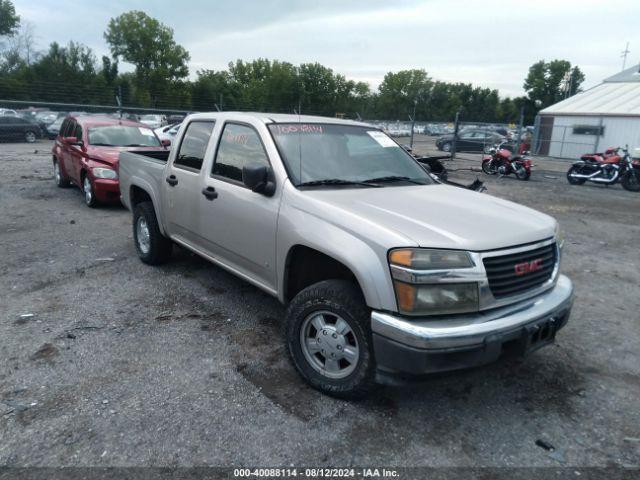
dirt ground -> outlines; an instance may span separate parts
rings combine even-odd
[[[566,162],[539,160],[531,181],[492,177],[468,169],[479,169],[479,154],[449,164],[454,180],[470,183],[477,176],[486,181],[489,194],[522,203],[557,217],[567,234],[563,270],[576,284],[576,300],[572,317],[553,345],[523,360],[503,360],[485,367],[437,377],[410,388],[383,387],[367,401],[352,403],[332,399],[306,387],[286,360],[279,330],[284,307],[266,294],[184,250],[176,249],[172,262],[158,268],[143,265],[136,256],[132,241],[130,213],[121,207],[86,208],[77,189],[58,189],[53,183],[48,141],[35,144],[0,144],[0,397],[0,466],[180,466],[229,465],[544,466],[631,466],[640,464],[640,259],[640,197],[617,186],[569,186],[565,178]],[[418,138],[416,151],[431,151],[432,139]],[[535,444],[538,439],[555,447],[550,451]]]

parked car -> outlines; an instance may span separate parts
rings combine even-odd
[[[182,122],[185,118],[185,114],[172,114],[167,117],[167,122],[170,124],[177,124],[182,123]]]
[[[0,141],[24,141],[31,143],[42,137],[42,132],[39,126],[32,121],[24,119],[20,117],[11,115],[0,115]]]
[[[154,129],[154,133],[157,135],[160,140],[167,140],[173,142],[181,124],[177,123]]]
[[[9,109],[0,108],[0,116],[17,116],[17,112],[15,110]]]
[[[285,343],[296,370],[315,388],[337,397],[363,396],[378,381],[389,381],[489,363],[506,351],[528,353],[552,342],[558,332],[567,322],[572,304],[573,283],[559,272],[562,238],[556,220],[531,208],[468,190],[439,183],[408,153],[382,131],[371,125],[332,118],[291,115],[222,112],[191,115],[186,119],[173,150],[149,158],[147,153],[120,153],[120,179],[123,204],[133,212],[133,243],[142,262],[156,265],[169,259],[174,242],[243,278],[288,305],[284,321]]]
[[[54,122],[47,126],[45,131],[47,138],[51,139],[55,139],[58,135],[60,131],[61,126],[65,119],[65,117],[58,117]]]
[[[155,129],[166,125],[166,117],[163,115],[159,115],[151,114],[149,115],[142,115],[139,121],[149,127]]]
[[[121,152],[127,150],[142,151],[149,155],[166,153],[165,147],[151,129],[139,123],[105,117],[89,116],[70,116],[64,119],[52,150],[55,183],[60,187],[67,187],[75,183],[84,193],[85,204],[90,207],[95,207],[102,203],[118,202],[120,198],[118,175],[118,157]]]
[[[459,132],[456,143],[456,150],[464,152],[483,152],[488,153],[492,147],[505,141],[505,137],[497,133],[491,131],[480,129],[466,129]],[[436,141],[436,147],[440,150],[446,152],[451,152],[453,147],[454,134],[449,134],[439,137]]]

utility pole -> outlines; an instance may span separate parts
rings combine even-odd
[[[629,46],[629,42],[627,42],[626,45],[625,49],[621,52],[621,57],[623,60],[622,66],[622,70],[624,70],[626,66],[626,62],[628,54],[630,53]]]
[[[118,107],[119,118],[122,119],[122,92],[120,84],[118,87],[118,92],[116,96],[116,101],[119,108]]]
[[[411,121],[411,133],[410,144],[410,148],[413,149],[414,135],[414,130],[416,114],[416,108],[418,100],[414,99],[413,111],[413,115],[409,117]]]
[[[520,115],[517,133],[518,136],[517,141],[516,151],[514,153],[515,155],[519,155],[521,144],[523,125],[524,127],[524,107],[523,105],[520,109]]]
[[[455,159],[455,157],[457,146],[457,141],[459,130],[459,119],[461,111],[460,109],[456,111],[454,129],[453,139],[451,151],[451,160]]]

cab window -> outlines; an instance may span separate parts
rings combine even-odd
[[[268,158],[258,134],[254,129],[249,126],[231,123],[227,123],[222,133],[212,171],[212,175],[221,177],[238,182],[243,182],[242,169],[246,164],[253,163],[258,163],[269,166]]]
[[[189,170],[200,171],[203,162],[204,156],[215,122],[211,121],[193,121],[188,125],[180,145],[174,164],[175,167],[189,169]]]

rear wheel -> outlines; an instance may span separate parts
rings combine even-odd
[[[152,265],[156,265],[161,264],[167,261],[171,254],[173,245],[170,239],[164,236],[160,230],[154,208],[152,202],[141,202],[135,206],[133,217],[133,234],[136,250],[141,260],[145,263]]]
[[[70,183],[66,177],[63,173],[59,164],[57,160],[53,161],[54,176],[54,180],[57,186],[61,188],[66,188],[70,186]]]
[[[28,143],[32,143],[36,142],[37,138],[37,136],[35,132],[33,131],[26,131],[24,137],[26,142]]]
[[[576,166],[572,166],[568,171],[567,174],[567,178],[568,182],[572,185],[580,185],[584,184],[586,180],[581,178],[576,178],[571,175],[576,174],[580,174],[580,168]]]
[[[285,324],[285,336],[290,356],[297,371],[311,386],[329,395],[344,398],[355,398],[363,396],[374,387],[375,367],[370,326],[370,314],[359,288],[353,283],[343,280],[328,280],[311,285],[299,293],[292,301],[287,310]]]
[[[523,166],[518,164],[516,164],[514,170],[515,175],[517,179],[525,181],[529,180],[532,173]]]
[[[624,189],[634,192],[640,192],[640,172],[633,170],[629,170],[622,176],[621,183]]]

